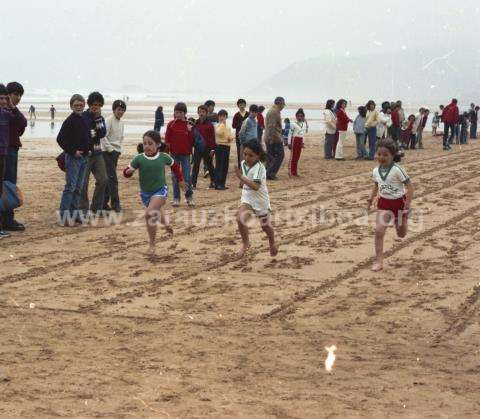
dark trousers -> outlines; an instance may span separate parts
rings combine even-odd
[[[1,167],[0,170],[3,174],[3,180],[8,181],[14,184],[18,183],[17,182],[18,162],[18,148],[9,147],[6,155],[4,161],[4,166],[3,173]],[[14,221],[14,213],[13,209],[11,210],[4,211],[1,215],[3,225],[6,226],[11,225]]]
[[[0,198],[3,191],[3,183],[5,170],[6,156],[0,155]]]
[[[453,143],[453,138],[455,134],[455,124],[446,122],[445,121],[444,128],[443,147],[445,148],[449,147],[449,145]],[[450,134],[449,136],[449,132],[450,130]]]
[[[476,139],[477,137],[477,122],[472,122],[470,128],[470,138],[472,139]]]
[[[192,182],[192,186],[196,188],[198,176],[201,161],[203,160],[209,172],[209,176],[211,180],[211,184],[215,186],[215,170],[213,165],[212,158],[210,155],[211,150],[207,148],[202,152],[198,151],[198,149],[194,150],[193,160],[192,177],[191,176]]]
[[[121,209],[118,189],[117,166],[120,152],[116,151],[110,152],[103,152],[107,177],[107,185],[105,190],[104,201],[104,209],[110,204],[111,208],[117,211]]]
[[[335,138],[335,134],[330,134],[326,133],[325,135],[324,150],[324,158],[327,159],[332,159],[333,157],[333,143]]]
[[[243,156],[241,156],[241,144],[239,139],[237,138],[236,137],[236,141],[237,157],[237,167],[241,168],[241,161],[243,160]]]
[[[371,127],[366,130],[366,134],[368,139],[368,144],[369,150],[368,159],[370,160],[375,160],[376,146],[377,139],[376,134],[376,127]]]
[[[87,166],[81,193],[80,205],[80,209],[86,213],[89,209],[88,187],[89,185],[90,172],[94,175],[95,181],[95,188],[91,202],[90,209],[92,212],[103,211],[105,190],[108,182],[104,158],[102,152],[91,155],[87,159]]]
[[[267,178],[275,178],[281,166],[284,159],[284,148],[283,143],[271,143],[267,145]]]
[[[230,151],[230,146],[226,145],[217,145],[216,148],[215,160],[216,164],[215,168],[216,178],[216,186],[224,187],[227,179],[229,163]]]

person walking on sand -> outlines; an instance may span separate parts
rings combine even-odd
[[[274,102],[274,104],[267,113],[265,124],[264,139],[267,149],[267,179],[272,180],[277,180],[277,174],[281,166],[284,159],[284,148],[282,136],[282,123],[281,112],[285,107],[285,99],[282,97],[277,97]]]
[[[379,166],[373,169],[373,174],[374,186],[368,201],[368,205],[367,210],[370,210],[373,202],[378,196],[375,235],[375,262],[372,269],[375,273],[383,269],[384,247],[384,240],[386,231],[389,224],[393,221],[395,226],[398,237],[403,238],[406,236],[408,229],[408,218],[413,197],[413,187],[409,177],[403,168],[397,164],[401,160],[396,144],[389,139],[379,141],[376,155]]]
[[[54,122],[55,118],[56,110],[53,104],[52,104],[50,108],[50,113],[51,121]]]
[[[356,145],[357,155],[356,160],[367,159],[367,153],[365,147],[365,128],[366,114],[367,112],[365,106],[359,106],[358,109],[358,114],[354,121],[353,128],[356,138]]]
[[[271,256],[276,256],[279,251],[275,242],[273,227],[271,221],[271,212],[270,201],[266,181],[266,171],[264,163],[266,156],[261,144],[256,140],[245,143],[243,149],[244,155],[244,159],[241,164],[241,168],[235,167],[235,173],[241,184],[242,188],[241,202],[237,216],[238,227],[242,240],[242,247],[239,253],[239,257],[243,257],[250,249],[249,231],[248,222],[252,215],[256,215],[260,222],[262,229],[268,237],[270,252]]]
[[[31,119],[36,120],[36,109],[34,105],[32,104],[29,109],[29,119],[31,120],[33,120]]]
[[[333,148],[337,126],[337,120],[336,116],[334,112],[335,100],[329,99],[326,103],[324,112],[325,128],[324,156],[325,160],[329,160],[333,159]]]
[[[164,207],[167,201],[168,191],[165,176],[165,167],[169,165],[181,188],[188,189],[183,181],[183,175],[180,165],[168,154],[162,151],[166,147],[161,142],[160,134],[156,131],[152,130],[145,133],[143,137],[143,144],[138,145],[140,153],[135,156],[128,166],[123,172],[124,176],[128,178],[132,177],[135,171],[139,170],[140,195],[145,211],[145,219],[149,240],[149,245],[148,252],[150,256],[154,256],[156,251],[156,241],[157,225],[159,221],[162,224],[169,235],[173,236],[173,230],[165,213]]]
[[[471,108],[469,112],[470,128],[470,139],[476,139],[477,137],[478,114],[480,107],[474,105],[476,104],[472,103]]]
[[[341,161],[345,160],[344,155],[344,144],[347,136],[347,132],[349,123],[353,122],[348,116],[346,112],[347,102],[345,99],[341,99],[337,102],[336,113],[337,121],[338,141],[336,146],[335,155],[335,160],[340,160]]]
[[[288,139],[288,147],[290,151],[289,170],[289,176],[294,177],[298,177],[298,162],[299,162],[302,150],[304,147],[304,137],[308,131],[308,127],[305,118],[305,113],[301,107],[296,113],[296,120],[291,123],[291,127]]]
[[[368,160],[374,160],[375,158],[377,137],[377,129],[379,113],[376,109],[376,105],[374,100],[368,101],[366,106],[367,110],[367,118],[365,123],[366,133],[368,141],[369,151]]]

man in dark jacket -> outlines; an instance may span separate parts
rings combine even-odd
[[[18,153],[21,143],[20,138],[23,134],[27,125],[27,120],[17,107],[24,93],[23,86],[17,82],[10,82],[6,86],[10,103],[10,110],[13,115],[9,127],[9,142],[5,165],[4,180],[9,181],[14,184],[17,184]],[[14,211],[12,209],[4,211],[1,215],[3,228],[8,231],[25,231],[25,226],[14,219]]]
[[[472,139],[476,139],[477,137],[477,133],[478,115],[479,107],[472,103],[471,108],[469,112],[469,117],[471,125],[470,128],[470,138]]]

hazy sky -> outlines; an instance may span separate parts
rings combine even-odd
[[[89,1],[51,0],[25,0],[15,2],[2,0],[1,29],[0,33],[2,56],[0,65],[2,80],[21,80],[30,88],[70,89],[75,88],[117,90],[125,85],[139,85],[153,92],[174,91],[208,92],[230,94],[248,92],[263,81],[295,61],[326,54],[366,54],[401,48],[426,48],[427,53],[435,54],[437,47],[465,42],[478,43],[479,2],[472,0],[381,0],[345,0],[338,2],[331,0],[244,0],[240,1],[222,0],[103,0]]]

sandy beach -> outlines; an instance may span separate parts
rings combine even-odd
[[[308,136],[300,166],[301,179],[288,179],[285,163],[278,181],[269,184],[280,253],[273,259],[259,227],[251,228],[253,251],[242,261],[235,254],[241,244],[233,218],[241,194],[230,173],[228,192],[209,191],[203,178],[196,192],[197,209],[168,207],[176,233],[172,240],[162,239],[155,260],[144,256],[147,242],[136,180],[120,179],[120,192],[125,214],[118,226],[63,228],[56,226],[55,214],[65,180],[54,159],[57,151],[53,139],[26,139],[20,154],[20,185],[25,191],[26,203],[16,217],[27,224],[27,231],[0,242],[2,265],[0,307],[3,346],[0,361],[0,417],[263,417],[276,418],[325,417],[477,417],[480,409],[479,393],[480,282],[479,172],[480,146],[476,143],[444,153],[439,139],[426,136],[425,149],[409,152],[403,163],[416,188],[412,229],[406,239],[398,240],[390,228],[386,240],[386,269],[381,273],[370,273],[373,253],[373,212],[367,216],[363,210],[371,185],[372,162],[354,162],[353,137],[348,138],[345,163],[322,160],[323,136],[315,132]],[[129,136],[119,167],[123,167],[133,155],[139,136]],[[337,358],[331,373],[325,371],[326,346],[337,346]]]

